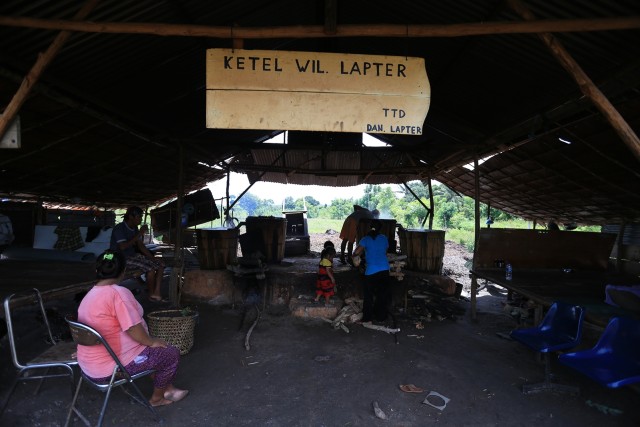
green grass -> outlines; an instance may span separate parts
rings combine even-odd
[[[474,247],[474,243],[475,235],[474,231],[471,231],[459,229],[447,229],[445,233],[445,240],[449,240],[460,244],[464,246],[468,250],[472,252]]]
[[[332,229],[340,233],[344,220],[334,219],[313,218],[307,220],[308,228],[308,232],[311,234],[325,233],[327,230]]]

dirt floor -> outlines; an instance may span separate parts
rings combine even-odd
[[[192,350],[182,358],[176,385],[191,390],[190,395],[182,401],[159,409],[166,426],[418,426],[435,425],[458,426],[640,426],[640,395],[636,389],[608,390],[556,363],[551,366],[558,382],[581,386],[581,394],[577,396],[548,393],[525,395],[520,392],[521,384],[542,381],[544,369],[531,351],[516,342],[502,338],[518,324],[503,308],[505,294],[490,285],[478,298],[478,322],[469,321],[467,301],[457,301],[468,312],[453,318],[418,323],[408,313],[396,312],[397,325],[402,330],[396,336],[367,329],[359,325],[349,325],[350,333],[334,329],[324,321],[293,318],[285,306],[270,306],[262,313],[249,339],[250,349],[245,348],[246,335],[256,316],[253,307],[221,307],[199,306],[200,317]],[[19,385],[0,422],[4,426],[62,426],[71,397],[68,385],[58,380],[47,380],[35,398],[33,384]],[[122,392],[112,394],[104,425],[121,426],[156,425],[149,413]],[[467,289],[468,273],[465,263],[471,256],[458,245],[446,242],[445,270]],[[0,397],[4,399],[9,382],[14,375],[6,338],[0,341]],[[28,312],[20,314],[21,341],[32,350],[35,344],[42,341]],[[81,407],[87,409],[90,419],[96,420],[102,394],[86,388],[81,397]],[[431,391],[450,399],[442,410],[422,403]],[[77,302],[70,298],[48,305],[61,315],[74,309]],[[398,386],[402,384],[413,384],[423,389],[422,393],[404,393]],[[146,312],[164,308],[148,302],[141,291],[140,298]],[[151,383],[145,379],[139,382],[145,394],[150,393]],[[440,406],[445,402],[433,395],[430,402]],[[377,417],[374,408],[377,403],[385,419]],[[132,289],[141,289],[140,284],[127,282]],[[318,235],[315,240],[324,242],[326,235]]]

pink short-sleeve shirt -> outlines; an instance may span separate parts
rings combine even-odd
[[[105,339],[125,366],[135,359],[146,347],[133,340],[126,331],[137,324],[142,324],[146,330],[147,326],[143,318],[143,309],[132,294],[127,288],[117,285],[104,285],[102,286],[94,286],[83,299],[78,310],[78,320],[96,329]],[[113,372],[115,364],[103,345],[87,346],[78,345],[78,362],[82,370],[92,378],[102,378],[110,376]]]

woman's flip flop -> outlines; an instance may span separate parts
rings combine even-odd
[[[399,386],[402,391],[408,393],[421,393],[425,390],[412,384],[407,384],[405,385],[401,385]]]
[[[150,400],[150,403],[152,407],[156,407],[168,405],[173,403],[173,401],[169,399],[165,398],[155,402],[151,402]]]
[[[164,393],[164,398],[169,400],[173,402],[177,402],[181,400],[185,397],[186,397],[189,392],[188,390],[175,390],[173,391]]]

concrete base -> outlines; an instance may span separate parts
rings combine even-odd
[[[325,307],[323,302],[313,304],[310,300],[303,300],[296,298],[292,298],[290,301],[289,306],[292,316],[307,319],[321,319],[323,318],[333,320],[337,315],[343,304],[341,300],[333,299],[333,307]]]
[[[234,292],[233,273],[227,270],[192,270],[185,273],[182,295],[187,300],[193,300],[207,303],[213,305],[226,305],[234,303]]]
[[[258,280],[254,277],[234,277],[234,273],[228,270],[191,270],[186,272],[182,293],[184,301],[192,301],[217,305],[231,305],[245,302],[247,298],[261,305],[276,305],[288,307],[294,316],[305,318],[335,318],[341,307],[344,299],[355,296],[361,298],[361,290],[362,276],[357,269],[335,263],[334,274],[338,284],[337,295],[332,298],[336,305],[335,307],[324,307],[324,303],[312,304],[309,300],[315,297],[315,289],[317,277],[317,258],[311,259],[301,258],[295,262],[270,265],[264,280]],[[395,302],[404,300],[406,291],[413,283],[425,280],[448,295],[454,295],[456,288],[455,280],[447,277],[427,274],[420,272],[404,271],[405,281],[391,280]],[[255,285],[260,289],[257,293],[252,289]],[[298,298],[305,295],[308,299]]]

